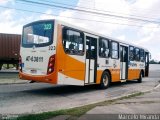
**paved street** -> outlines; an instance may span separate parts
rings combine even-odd
[[[144,95],[138,96],[134,98],[130,99],[120,100],[118,101],[114,104],[106,106],[97,107],[86,113],[89,114],[160,114],[160,87],[156,89],[149,93],[147,93]]]
[[[146,93],[143,95],[128,99],[120,100],[117,101],[113,104],[112,104],[105,106],[98,106],[89,111],[84,115],[77,119],[80,120],[91,120],[89,119],[95,120],[99,119],[100,120],[104,120],[108,119],[112,120],[119,119],[131,119],[135,120],[138,119],[140,120],[153,119],[151,120],[155,119],[159,120],[160,118],[160,84],[158,85],[148,93]],[[159,68],[156,70],[155,71],[152,67],[150,73],[150,77],[149,77],[151,81],[156,79],[156,78],[160,79],[160,72]],[[134,88],[137,89],[137,87]]]
[[[155,119],[159,120],[160,118],[160,85],[155,89],[153,90],[148,93],[146,93],[143,95],[128,99],[120,100],[117,101],[113,104],[112,104],[105,106],[98,106],[89,111],[84,115],[77,119],[80,120],[98,120],[96,119],[102,120],[106,120],[106,118],[111,119],[109,120],[121,119],[123,120],[131,118],[134,120],[139,119],[139,120],[143,120],[147,119],[152,120],[150,119],[155,120]],[[149,119],[150,115],[151,116],[155,116],[153,117]]]
[[[6,84],[19,83],[28,83],[29,81],[24,80],[20,80],[18,75],[18,71],[16,70],[11,70],[13,69],[9,70],[1,70],[0,73],[0,84]]]
[[[145,91],[151,89],[153,89],[157,84],[158,86],[160,78],[144,78],[142,83],[140,83],[140,84],[135,81],[124,83],[120,83],[112,84],[112,86],[108,89],[104,90],[100,90],[95,86],[87,86],[83,87],[75,86],[67,86],[53,85],[41,83],[38,83],[16,84],[0,85],[0,113],[5,114],[18,114],[37,113],[47,111],[52,111],[61,109],[74,107],[97,102],[100,101],[107,100],[118,97],[128,94],[141,91]],[[154,73],[155,75],[155,72],[151,72]],[[156,74],[159,75],[159,73]]]

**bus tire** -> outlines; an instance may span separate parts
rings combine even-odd
[[[141,71],[138,79],[138,83],[142,83],[142,73]]]
[[[107,89],[110,85],[111,80],[109,79],[111,78],[109,73],[106,71],[104,71],[101,77],[101,81],[100,86],[101,89]]]
[[[29,83],[35,83],[36,81],[31,80]]]

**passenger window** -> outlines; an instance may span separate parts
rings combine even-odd
[[[67,54],[76,55],[83,55],[84,53],[84,37],[83,33],[82,33],[78,31],[73,30],[64,28],[63,31],[63,43],[64,49]]]
[[[109,56],[109,40],[107,39],[100,39],[99,42],[99,56],[103,58],[108,58]]]
[[[140,49],[140,61],[143,62],[144,62],[144,56],[145,58],[144,50],[142,49]]]
[[[130,61],[134,61],[134,47],[130,46],[129,49],[129,59]]]
[[[118,59],[119,55],[118,57],[119,49],[118,51],[119,46],[118,48],[118,43],[116,42],[112,42],[112,58],[117,59]]]
[[[135,49],[134,59],[137,61],[140,61],[140,49],[136,48]]]

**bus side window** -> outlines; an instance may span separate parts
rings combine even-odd
[[[142,49],[140,49],[140,61],[143,62],[144,62],[145,54],[144,55],[144,50]]]
[[[134,48],[135,47],[131,46],[129,48],[129,59],[130,61],[134,61]]]
[[[82,33],[78,31],[73,30],[71,29],[63,28],[63,43],[62,41],[64,49],[67,54],[76,55],[83,55],[84,53],[84,40],[83,33]]]
[[[135,61],[140,61],[140,49],[139,48],[135,48],[135,52],[134,57]]]
[[[109,51],[110,53],[109,48],[109,40],[107,39],[100,38],[99,41],[99,56],[103,58],[108,58],[109,56]]]
[[[113,59],[118,59],[119,57],[119,49],[118,44],[119,43],[115,42],[112,41],[111,45],[112,49],[111,56]]]

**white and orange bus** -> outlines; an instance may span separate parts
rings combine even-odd
[[[149,51],[142,47],[131,44],[102,35],[64,22],[57,20],[42,20],[27,24],[23,27],[23,31],[20,52],[20,70],[19,75],[20,79],[29,80],[48,83],[57,84],[80,85],[99,84],[103,88],[107,88],[111,82],[124,82],[127,80],[138,80],[138,82],[142,82],[142,77],[147,77],[149,72]]]

